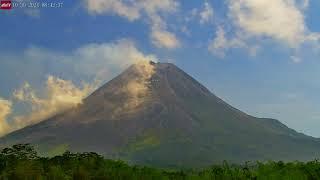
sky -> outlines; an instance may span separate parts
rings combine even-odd
[[[14,9],[0,11],[0,136],[10,132],[35,123],[80,103],[82,99],[99,86],[111,79],[137,60],[151,60],[161,62],[172,62],[203,84],[215,94],[233,106],[251,115],[277,119],[289,127],[315,137],[320,137],[320,95],[320,83],[318,79],[320,75],[320,1],[316,0],[158,0],[88,0],[74,1],[52,0],[16,0]],[[51,5],[44,8],[43,3]],[[40,5],[34,8],[30,5]]]

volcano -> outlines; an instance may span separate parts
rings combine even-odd
[[[9,134],[0,139],[1,147],[19,143],[31,143],[44,155],[53,155],[67,150],[79,152],[90,151],[96,152],[113,159],[121,159],[135,164],[148,165],[160,167],[203,167],[224,161],[235,163],[241,163],[246,161],[285,160],[312,160],[320,156],[320,143],[319,139],[308,136],[289,128],[275,119],[259,118],[251,116],[231,106],[213,94],[209,90],[176,66],[169,63],[157,63],[150,62],[134,64],[119,75],[98,89],[85,99],[80,105],[34,125],[29,126]]]

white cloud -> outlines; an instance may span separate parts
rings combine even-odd
[[[309,0],[299,0],[301,1],[298,0],[298,3],[300,3],[300,7],[304,10],[308,8],[309,6],[309,2],[310,4]]]
[[[133,41],[127,39],[123,39],[112,43],[94,44],[90,44],[77,49],[69,58],[73,61],[79,62],[75,64],[75,68],[79,71],[85,73],[89,75],[93,75],[98,76],[98,78],[104,81],[106,77],[110,76],[110,72],[123,70],[123,69],[132,64],[136,63],[140,61],[157,61],[157,58],[153,55],[149,54],[144,54],[137,49]]]
[[[302,61],[303,60],[299,57],[295,56],[290,56],[291,59],[293,63],[301,63]]]
[[[40,10],[38,9],[32,9],[26,8],[26,10],[24,12],[25,14],[31,17],[36,18],[40,18]]]
[[[189,11],[187,15],[186,15],[184,20],[187,22],[188,22],[192,20],[198,16],[198,12],[199,10],[197,8],[193,8],[190,12]]]
[[[173,0],[144,0],[140,1],[132,0],[136,2],[138,5],[138,6],[149,14],[155,14],[159,12],[172,12],[176,11],[179,5],[177,1]]]
[[[201,8],[194,8],[190,10],[187,14],[184,19],[187,23],[193,20],[199,20],[199,23],[202,24],[206,24],[212,22],[214,17],[214,11],[212,5],[206,0],[205,0]]]
[[[184,25],[183,27],[182,25],[180,31],[186,35],[187,36],[191,36],[191,33],[187,26]]]
[[[153,44],[160,48],[165,48],[172,49],[176,48],[180,46],[180,43],[173,33],[166,31],[164,31],[160,29],[155,29],[154,31],[153,29],[151,36]]]
[[[4,99],[0,98],[0,136],[4,135],[5,134],[9,131],[10,128],[8,124],[7,119],[8,115],[11,114],[12,110],[12,102]]]
[[[132,21],[140,18],[140,10],[138,6],[136,6],[132,1],[130,5],[125,3],[121,0],[88,0],[86,1],[85,1],[89,12],[95,14],[109,13],[118,15],[124,17],[125,17],[129,20]]]
[[[84,45],[67,53],[63,53],[58,51],[53,51],[39,47],[32,46],[28,48],[21,54],[12,55],[3,59],[9,63],[13,63],[10,68],[17,68],[15,61],[19,61],[20,63],[24,63],[24,67],[20,71],[27,74],[33,72],[29,69],[35,69],[41,73],[56,74],[67,74],[69,76],[77,77],[81,79],[96,78],[102,81],[106,81],[120,71],[132,64],[141,61],[157,61],[157,58],[151,54],[145,54],[137,49],[135,43],[129,39],[121,39],[116,41],[107,43],[93,43]],[[50,69],[46,68],[50,65]]]
[[[175,48],[179,47],[180,43],[178,39],[174,33],[168,31],[167,25],[163,18],[163,15],[171,14],[177,11],[179,4],[176,0],[154,0],[150,1],[144,0],[132,0],[128,1],[118,0],[85,0],[87,8],[90,13],[97,14],[113,14],[121,16],[126,18],[130,21],[141,19],[142,15],[146,15],[151,27],[151,40],[157,47],[166,48]]]
[[[208,1],[205,1],[203,10],[200,13],[199,11],[200,20],[200,24],[204,24],[210,22],[213,18],[214,12],[212,7]]]
[[[235,41],[231,41],[227,40],[225,36],[225,32],[223,28],[219,26],[216,32],[216,36],[210,43],[208,49],[211,52],[219,56],[225,56],[225,49],[227,49],[238,46],[240,45],[237,40]]]
[[[303,10],[299,7],[295,0],[272,0],[274,1],[266,0],[229,0],[229,9],[230,13],[229,15],[236,26],[242,31],[253,37],[268,37],[285,43],[290,47],[297,48],[303,43],[307,41],[319,41],[319,34],[310,32],[308,28],[305,23],[304,18]],[[308,5],[308,1],[303,1],[302,5],[305,9]]]
[[[48,76],[45,90],[38,93],[26,82],[21,88],[13,92],[14,101],[5,100],[0,97],[0,136],[2,136],[13,131],[36,123],[46,119],[54,115],[81,104],[83,99],[97,87],[95,86],[84,83],[82,87],[78,87],[71,82],[52,76]],[[30,107],[31,111],[27,112],[22,115],[16,115],[12,114],[14,109],[14,105],[20,104],[21,102]],[[41,98],[38,94],[42,94]],[[9,119],[9,115],[11,116]]]
[[[209,43],[208,50],[215,55],[219,56],[220,57],[224,57],[226,51],[232,48],[242,48],[247,49],[249,53],[251,56],[255,56],[259,48],[258,46],[249,46],[244,40],[239,37],[232,38],[228,39],[224,30],[222,27],[218,27],[217,29],[215,38]]]
[[[249,54],[255,56],[257,52],[260,48],[257,44],[260,39],[267,39],[282,43],[283,46],[291,48],[295,53],[305,45],[310,45],[313,47],[318,47],[320,43],[320,33],[310,31],[305,21],[305,17],[304,13],[309,6],[309,0],[275,0],[271,1],[267,0],[227,0],[229,9],[228,16],[228,20],[231,20],[231,24],[226,24],[232,28],[232,31],[227,36],[221,27],[218,27],[216,31],[216,37],[210,42],[208,50],[218,56],[224,56],[226,51],[233,48],[243,48],[247,50]],[[301,62],[301,59],[293,55],[289,58],[295,63]]]
[[[172,49],[180,47],[180,43],[178,39],[174,33],[168,31],[167,28],[167,24],[161,16],[160,14],[162,13],[169,14],[167,13],[172,13],[176,11],[179,5],[176,1],[172,0],[164,0],[162,1],[156,0],[152,1],[142,1],[141,0],[140,5],[147,15],[151,24],[151,36],[150,34],[151,41],[154,45],[160,48],[163,48]]]
[[[46,119],[54,115],[81,104],[83,99],[98,87],[84,83],[82,87],[78,87],[70,81],[65,80],[52,76],[48,76],[45,89],[38,94],[42,94],[41,98],[32,87],[27,82],[18,90],[14,91],[13,95],[17,103],[23,103],[29,105],[31,108],[31,112],[18,116],[14,116],[12,125],[11,130],[14,130],[22,128],[28,125],[34,124]]]

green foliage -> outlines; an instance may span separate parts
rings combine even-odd
[[[33,147],[29,144],[16,144],[18,145],[14,145],[10,148],[4,148],[1,152],[3,155],[8,157],[22,159],[33,159],[37,158],[37,153]]]
[[[28,144],[19,144],[2,150],[0,156],[0,180],[12,179],[19,180],[96,180],[110,180],[115,179],[120,180],[124,179],[137,180],[152,179],[167,180],[171,179],[178,180],[194,180],[198,179],[211,180],[219,179],[242,180],[253,179],[263,180],[276,179],[305,180],[320,179],[320,162],[317,160],[305,163],[299,162],[290,162],[286,163],[281,161],[277,162],[272,161],[264,163],[259,162],[255,163],[248,162],[243,165],[230,165],[226,161],[220,165],[216,165],[200,170],[167,170],[146,167],[142,166],[131,166],[122,161],[108,160],[97,154],[92,152],[86,153],[72,153],[67,151],[61,155],[50,158],[38,157],[32,146]]]

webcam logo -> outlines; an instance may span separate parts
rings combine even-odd
[[[1,0],[0,5],[0,9],[4,9],[9,10],[7,9],[12,9],[12,4],[11,0]]]

